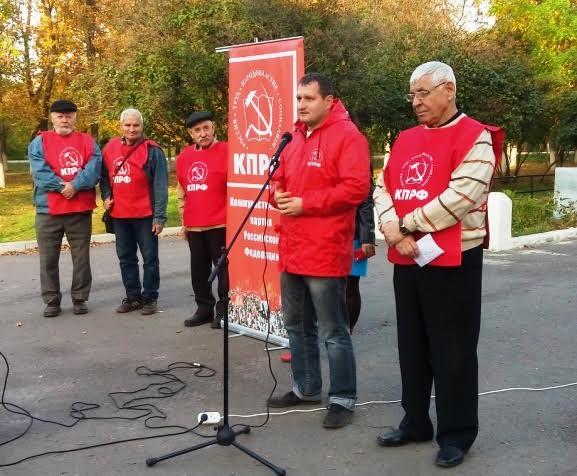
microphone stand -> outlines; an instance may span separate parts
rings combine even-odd
[[[159,457],[146,459],[147,466],[152,466],[161,461],[216,444],[227,446],[232,445],[269,468],[278,476],[286,476],[286,470],[273,464],[254,452],[235,441],[237,435],[250,433],[251,427],[243,424],[237,431],[231,428],[228,421],[229,417],[229,357],[228,334],[228,311],[224,315],[223,336],[223,422],[217,426],[217,433],[215,439]],[[238,237],[253,211],[260,198],[268,186],[273,176],[280,164],[281,147],[271,159],[269,175],[238,228],[228,246],[222,248],[222,254],[208,279],[211,284],[223,267],[228,264],[228,256]]]

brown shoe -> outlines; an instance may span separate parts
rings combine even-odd
[[[47,304],[43,312],[43,316],[47,318],[52,318],[58,316],[61,312],[61,308],[59,304]]]
[[[88,314],[88,309],[85,301],[83,300],[77,300],[73,301],[73,314],[76,315]]]
[[[330,404],[326,415],[323,421],[323,427],[329,429],[336,429],[341,428],[351,423],[353,419],[354,411],[349,410],[342,406],[337,404]]]
[[[143,305],[141,310],[141,314],[144,315],[151,315],[157,312],[157,300],[146,300]]]
[[[143,305],[142,301],[138,299],[134,299],[124,298],[121,303],[116,309],[116,313],[126,313],[141,309]]]

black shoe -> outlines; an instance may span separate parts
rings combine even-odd
[[[199,314],[198,312],[193,315],[193,316],[189,318],[184,321],[184,325],[187,327],[193,327],[201,325],[209,322],[213,320],[213,318],[211,315]]]
[[[445,446],[440,448],[437,454],[435,462],[436,465],[441,467],[448,468],[456,466],[461,464],[464,460],[464,456],[465,452],[459,448],[452,446]]]
[[[389,447],[397,447],[405,445],[412,442],[421,442],[428,441],[432,440],[432,437],[422,438],[416,438],[412,437],[404,431],[400,429],[395,429],[391,431],[384,432],[377,437],[377,442],[380,446]]]
[[[279,397],[273,397],[268,400],[268,406],[272,408],[280,408],[296,406],[301,405],[308,405],[313,404],[320,403],[321,399],[308,400],[304,400],[300,398],[292,391],[291,391]]]
[[[58,316],[61,312],[61,308],[59,304],[47,304],[43,312],[43,316],[47,318],[52,318]]]
[[[351,423],[353,418],[354,412],[349,410],[342,406],[337,404],[330,404],[328,407],[328,411],[323,421],[323,427],[329,429],[334,429],[341,428]]]
[[[74,300],[73,303],[73,314],[78,315],[86,314],[88,313],[88,309],[85,301],[83,300]]]
[[[218,315],[214,317],[214,318],[211,322],[211,323],[210,327],[213,329],[221,329],[221,320],[223,320],[223,316]]]
[[[151,315],[157,312],[157,300],[146,300],[142,306],[141,313],[143,315]]]
[[[136,299],[124,298],[121,303],[116,309],[116,313],[126,313],[141,309],[143,307],[143,303],[140,299]]]

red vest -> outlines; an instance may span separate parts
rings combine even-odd
[[[444,128],[428,128],[418,126],[402,132],[394,144],[385,171],[385,181],[387,189],[391,195],[397,215],[402,217],[436,198],[448,187],[451,175],[468,154],[483,131],[487,129],[492,133],[496,128],[488,127],[466,116],[453,126]],[[446,252],[428,264],[434,266],[459,266],[461,262],[461,221],[451,227],[432,233],[433,240]],[[412,258],[400,255],[395,248],[391,247],[388,252],[388,258],[392,263],[406,265],[416,264]],[[422,237],[423,233],[417,232],[413,234],[416,240]],[[494,137],[493,148],[497,145]]]
[[[144,170],[145,165],[148,159],[148,146],[158,146],[154,141],[146,140],[138,145],[120,169],[119,168],[130,148],[121,143],[121,139],[117,137],[110,140],[103,150],[103,159],[107,169],[114,203],[110,215],[115,218],[144,218],[152,215],[149,180]]]
[[[76,176],[92,158],[94,150],[94,140],[90,135],[74,131],[70,134],[65,136],[58,135],[55,131],[45,131],[40,133],[42,137],[42,143],[45,161],[58,177],[62,178],[63,182],[71,182]],[[78,191],[73,198],[67,199],[58,192],[50,191],[46,192],[49,214],[55,215],[92,211],[96,206],[95,189]]]
[[[227,142],[217,142],[207,150],[197,150],[194,145],[186,147],[178,157],[176,168],[178,182],[185,192],[185,202],[183,219],[185,227],[202,227],[226,224],[227,167]]]

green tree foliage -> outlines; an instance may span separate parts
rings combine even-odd
[[[556,150],[557,160],[561,162],[567,150],[577,148],[577,134],[575,134],[575,95],[577,91],[577,3],[572,0],[493,0],[492,11],[497,20],[495,31],[505,41],[519,41],[518,51],[525,52],[537,81],[546,92],[546,124],[542,125],[547,139]]]
[[[577,2],[570,0],[492,0],[492,13],[497,17],[497,27],[503,35],[520,39],[530,53],[540,79],[562,90],[577,86]]]
[[[494,29],[468,33],[457,26],[452,1],[434,0],[198,0],[115,0],[13,0],[19,9],[21,63],[25,66],[13,87],[15,97],[28,97],[28,109],[40,119],[45,118],[46,98],[67,94],[79,103],[84,127],[98,123],[100,137],[116,134],[118,113],[125,107],[137,107],[145,114],[148,134],[165,144],[182,144],[187,136],[182,122],[192,110],[206,108],[214,110],[222,127],[227,124],[227,57],[215,52],[215,48],[228,45],[302,35],[305,40],[306,70],[325,72],[334,80],[337,90],[349,109],[358,116],[377,153],[382,152],[401,130],[416,123],[409,105],[404,100],[411,71],[422,62],[437,59],[453,64],[457,77],[459,107],[484,121],[503,125],[514,143],[540,142],[551,121],[550,107],[544,102],[545,83],[535,81],[534,66],[527,43],[516,32],[514,41]],[[25,12],[30,5],[38,11],[41,19],[38,25],[27,25]],[[26,33],[32,53],[26,54]],[[52,73],[52,88],[48,90],[48,79]]]

